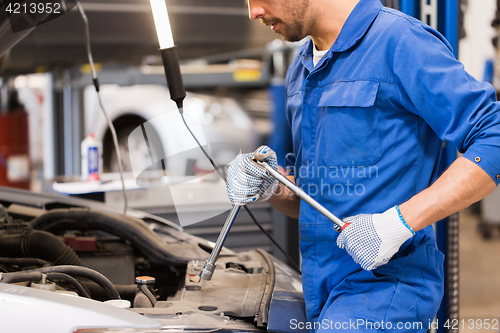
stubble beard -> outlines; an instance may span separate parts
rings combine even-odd
[[[261,20],[263,24],[274,22],[279,23],[278,30],[275,32],[279,35],[286,41],[291,42],[296,42],[301,40],[308,35],[304,32],[304,28],[306,13],[309,6],[309,0],[302,0],[298,9],[297,6],[288,6],[285,10],[289,13],[293,13],[293,17],[294,19],[292,23],[284,23],[281,19],[277,18],[272,18],[264,20],[262,18]]]
[[[298,21],[291,25],[281,23],[282,31],[284,32],[277,32],[285,41],[292,42],[296,42],[302,40],[305,36],[303,32],[304,28],[304,26],[303,22],[298,22]]]

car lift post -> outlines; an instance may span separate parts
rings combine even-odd
[[[438,325],[437,333],[452,332],[458,332],[458,330],[448,329],[442,325],[448,323],[451,328],[454,322],[458,323],[459,278],[458,245],[458,237],[459,231],[458,213],[436,223],[435,227],[437,244],[439,249],[445,254],[445,286],[444,297],[436,317]],[[421,20],[428,24],[432,21],[428,16],[433,14],[425,10],[426,18],[421,14],[431,3],[437,10],[437,27],[433,27],[443,34],[451,45],[455,56],[458,57],[459,35],[459,0],[446,0],[442,1],[432,0],[400,0],[400,10],[405,13]],[[455,145],[449,141],[443,144],[440,166],[440,174],[450,166],[456,158],[457,152]],[[437,6],[433,3],[437,1]]]

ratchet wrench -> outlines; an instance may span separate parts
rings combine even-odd
[[[309,204],[333,222],[333,223],[339,227],[334,229],[339,232],[347,227],[350,223],[345,223],[340,219],[311,197],[287,178],[281,174],[267,163],[261,160],[266,157],[260,155],[259,153],[256,153],[253,160],[256,164],[262,167],[266,170],[276,179],[285,186],[294,192],[298,196]],[[228,234],[241,207],[242,206],[233,206],[228,216],[209,258],[205,263],[199,275],[200,279],[209,281],[211,280],[216,267],[216,262]]]
[[[255,153],[254,158],[254,162],[260,166],[264,168],[276,179],[285,186],[294,192],[298,196],[309,204],[314,208],[321,213],[339,227],[339,229],[335,228],[335,230],[339,232],[346,228],[350,224],[344,222],[339,218],[333,214],[291,181],[269,165],[269,164],[258,159],[262,157],[259,153]]]

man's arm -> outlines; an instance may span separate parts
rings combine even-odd
[[[294,193],[280,182],[279,187],[273,196],[268,200],[272,205],[285,214],[291,217],[296,219],[299,217],[300,205],[300,198]],[[288,179],[294,183],[294,176],[287,176]]]
[[[348,226],[342,231],[337,240],[337,244],[340,248],[344,248],[352,257],[355,262],[360,264],[363,269],[371,270],[387,263],[406,241],[413,236],[415,232],[464,208],[488,195],[495,188],[496,184],[489,174],[469,159],[462,157],[455,161],[445,173],[430,187],[415,195],[409,200],[399,206],[395,206],[380,214],[362,214],[344,219]],[[482,160],[477,156],[477,164]]]
[[[500,105],[497,101],[494,88],[487,83],[477,81],[464,70],[463,66],[452,54],[451,47],[442,36],[430,28],[423,25],[415,25],[401,37],[394,55],[394,72],[401,94],[401,103],[406,110],[422,118],[442,140],[452,142],[464,156],[456,160],[449,168],[433,185],[414,196],[399,207],[402,215],[408,224],[415,230],[419,230],[474,203],[489,194],[500,181]]]
[[[436,222],[465,208],[489,195],[495,189],[496,184],[484,170],[466,158],[461,157],[454,162],[432,186],[414,196],[409,200],[399,206],[400,212],[407,223],[411,226],[414,231],[420,230]],[[281,184],[276,192],[274,196],[269,199],[269,203],[285,214],[293,218],[298,218],[300,206],[300,199],[290,190]],[[294,176],[287,176],[294,183]]]
[[[473,162],[460,156],[433,185],[414,196],[409,200],[399,206],[402,215],[404,219],[412,228],[415,232],[429,225],[461,210],[482,199],[491,193],[495,189],[496,185],[492,178],[480,167]]]

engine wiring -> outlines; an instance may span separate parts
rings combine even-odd
[[[125,188],[121,155],[119,149],[116,131],[103,105],[100,91],[98,79],[94,64],[91,50],[89,24],[87,17],[80,2],[78,2],[77,5],[85,24],[86,38],[86,47],[93,81],[96,92],[97,92],[100,106],[104,114],[112,135],[114,145],[122,184],[122,189],[124,200],[124,215],[126,215],[128,204]],[[290,256],[264,228],[257,220],[255,216],[245,204],[244,208],[256,225],[268,238],[288,260],[290,265],[301,275],[301,269]],[[179,108],[179,112],[185,126],[213,167],[218,173],[225,183],[226,179],[224,169],[219,166],[207,152],[200,143],[186,122],[183,112],[183,108]]]
[[[107,111],[104,107],[102,100],[98,78],[93,59],[91,48],[90,37],[90,33],[88,19],[80,2],[77,2],[77,6],[82,17],[85,25],[86,45],[87,55],[89,62],[92,77],[94,86],[97,94],[100,107],[102,110],[111,133],[115,150],[116,156],[118,163],[119,172],[122,185],[122,191],[124,202],[123,214],[126,215],[128,204],[125,185],[123,169],[121,155],[118,142],[116,131],[114,126],[108,115]]]

